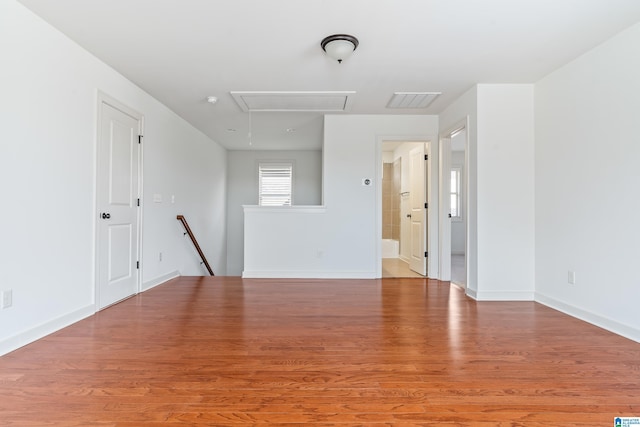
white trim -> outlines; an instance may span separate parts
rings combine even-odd
[[[55,332],[93,315],[96,310],[95,305],[91,304],[82,308],[56,318],[20,333],[12,336],[0,341],[0,356],[8,353],[33,342]]]
[[[526,291],[492,291],[480,292],[467,288],[467,295],[474,299],[478,301],[534,301],[534,292]]]
[[[242,205],[243,209],[245,213],[254,213],[258,212],[263,213],[267,212],[272,213],[280,213],[284,212],[289,213],[293,212],[298,213],[304,213],[315,214],[326,213],[326,206],[305,205],[283,206],[270,206],[248,205]]]
[[[153,279],[147,281],[142,284],[142,292],[146,291],[152,288],[164,283],[177,277],[179,277],[182,275],[176,270],[157,277]]]
[[[369,271],[364,271],[360,272],[356,271],[335,271],[333,272],[327,271],[248,271],[244,270],[242,274],[242,278],[260,278],[301,279],[375,279],[380,277],[375,272]]]
[[[620,323],[613,320],[585,310],[579,308],[547,296],[536,291],[534,300],[539,303],[568,315],[629,339],[640,343],[640,330],[631,326]]]

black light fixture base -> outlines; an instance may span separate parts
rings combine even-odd
[[[354,52],[360,43],[357,38],[353,36],[346,34],[335,34],[326,37],[321,41],[321,45],[322,49],[326,52],[326,48],[325,48],[327,44],[333,41],[342,40],[350,42],[354,45]]]

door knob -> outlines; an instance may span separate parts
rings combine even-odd
[[[411,218],[413,216],[411,214],[407,214],[406,216],[407,218]]]
[[[110,214],[108,213],[102,213],[102,219],[110,219]]]

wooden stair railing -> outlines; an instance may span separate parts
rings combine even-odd
[[[214,273],[209,264],[197,241],[186,220],[183,215],[177,215],[177,219],[181,222],[184,227],[186,231],[185,234],[188,234],[198,253],[201,259],[208,271],[211,276],[214,276]]]

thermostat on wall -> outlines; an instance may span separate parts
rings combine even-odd
[[[364,178],[363,180],[362,178],[362,185],[365,186],[371,186],[372,184],[372,180],[368,178]]]

